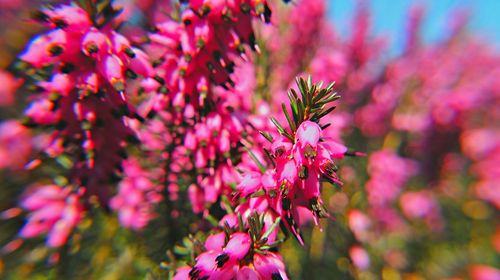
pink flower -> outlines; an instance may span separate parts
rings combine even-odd
[[[312,147],[312,148],[316,148],[320,139],[321,133],[321,129],[317,123],[309,121],[304,121],[298,128],[296,132],[296,136],[295,140],[298,145],[303,149],[308,145]]]
[[[341,144],[323,137],[323,131],[317,123],[310,121],[303,121],[297,129],[293,142],[287,137],[280,135],[273,137],[271,146],[269,150],[274,157],[275,167],[264,172],[253,171],[247,172],[237,186],[238,195],[247,196],[264,191],[263,199],[282,219],[285,225],[297,238],[301,243],[300,231],[298,227],[301,223],[300,218],[303,209],[308,209],[315,223],[319,225],[319,218],[329,217],[320,195],[321,178],[334,183],[341,184],[336,174],[336,167],[332,159],[342,158],[347,152],[347,148]]]
[[[224,253],[237,260],[241,260],[245,257],[249,250],[251,245],[251,240],[249,235],[245,233],[234,233],[231,237],[223,250]]]
[[[226,245],[224,239],[226,235],[222,232],[215,235],[210,235],[205,243],[206,251],[197,256],[195,264],[187,274],[192,279],[288,279],[285,270],[282,258],[276,253],[268,251],[264,253],[253,250],[261,246],[253,241],[248,233],[240,232],[232,233]],[[181,279],[180,277],[186,274],[186,268],[182,267],[177,270],[175,279]]]
[[[262,279],[281,279],[285,280],[288,279],[285,271],[285,267],[281,256],[275,253],[270,252],[265,255],[257,254],[254,257],[254,265],[255,269],[258,273]]]
[[[348,214],[348,223],[350,228],[353,232],[356,238],[357,239],[361,241],[367,241],[369,237],[370,231],[370,227],[372,226],[372,222],[370,218],[365,214],[359,210],[351,210]]]
[[[20,85],[20,81],[15,79],[11,74],[3,70],[0,70],[0,84],[2,85],[0,88],[0,107],[13,105],[15,101],[15,94],[17,89]]]
[[[1,122],[0,125],[0,169],[8,168],[11,169],[20,169],[27,163],[32,150],[32,140],[30,132],[23,126],[16,121],[12,120]]]
[[[173,280],[184,280],[189,278],[189,272],[191,271],[191,267],[187,266],[184,266],[177,268],[175,272],[175,277],[174,275]]]
[[[221,251],[225,245],[225,234],[224,232],[220,232],[220,233],[209,235],[204,244],[205,248],[210,251],[210,250]]]
[[[356,267],[361,270],[365,270],[369,269],[370,265],[370,258],[366,250],[359,246],[354,246],[349,249],[349,254],[351,259]]]
[[[470,270],[471,279],[476,280],[495,280],[500,279],[500,270],[486,265],[475,265],[471,266],[469,270]]]

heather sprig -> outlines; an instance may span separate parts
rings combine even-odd
[[[323,136],[323,131],[331,124],[319,125],[321,119],[334,110],[335,106],[330,107],[331,103],[335,101],[340,97],[333,91],[333,83],[324,88],[322,82],[313,85],[311,76],[307,80],[298,77],[296,81],[299,91],[299,95],[295,90],[291,89],[288,94],[290,101],[291,117],[284,103],[282,105],[282,109],[289,127],[287,129],[274,118],[270,118],[278,130],[278,136],[274,136],[269,132],[260,132],[272,145],[268,148],[263,148],[271,164],[267,170],[256,156],[251,156],[260,167],[260,172],[254,171],[246,173],[237,187],[236,196],[256,197],[264,201],[281,219],[285,227],[303,244],[303,240],[299,229],[300,221],[299,209],[307,209],[318,226],[319,218],[330,217],[321,199],[321,182],[326,181],[338,185],[342,184],[336,173],[338,168],[334,161],[342,158],[346,155],[359,155],[356,153],[352,153],[342,144]],[[254,154],[249,150],[250,155]]]

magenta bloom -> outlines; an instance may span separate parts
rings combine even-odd
[[[20,81],[15,79],[11,74],[5,71],[0,69],[0,85],[2,85],[0,88],[0,107],[13,105],[15,101],[15,94],[17,89],[20,85]]]
[[[15,120],[10,120],[0,123],[0,169],[8,168],[16,170],[22,168],[27,162],[31,155],[32,147],[32,140],[31,135],[27,128],[23,126]]]

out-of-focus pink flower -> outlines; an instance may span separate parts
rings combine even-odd
[[[80,200],[83,193],[83,188],[75,192],[69,187],[63,187],[55,185],[46,185],[44,186],[35,186],[28,189],[25,194],[23,199],[20,204],[21,208],[28,211],[27,221],[21,230],[19,234],[22,238],[31,238],[39,236],[43,234],[47,234],[47,245],[50,247],[59,247],[65,244],[72,231],[78,224],[83,216],[84,209]]]
[[[401,203],[400,203],[404,213],[407,217],[412,218],[421,218],[431,213],[432,210],[436,207],[435,202],[433,198],[431,193],[427,191],[421,191],[419,192],[407,192],[402,195],[400,199]]]
[[[31,154],[32,146],[32,140],[31,135],[27,128],[26,128],[15,120],[11,120],[0,123],[0,169],[8,168],[11,169],[18,169],[23,167],[27,162]]]
[[[349,249],[349,254],[351,259],[353,263],[358,269],[363,270],[367,270],[370,266],[370,258],[368,254],[365,249],[359,246],[354,246]]]
[[[4,106],[8,106],[12,105],[15,101],[16,98],[15,95],[17,89],[20,85],[20,81],[15,79],[11,74],[1,69],[0,70],[0,85],[2,85],[0,88],[0,107]]]
[[[357,239],[361,241],[367,241],[369,237],[369,232],[371,225],[372,227],[372,222],[370,218],[365,214],[359,210],[351,210],[348,215],[348,223],[350,228],[353,232],[356,238]]]
[[[136,159],[130,158],[122,163],[124,179],[118,184],[118,194],[111,199],[109,204],[111,208],[118,212],[119,221],[123,226],[138,230],[144,227],[156,216],[154,211],[155,205],[159,203],[163,198],[161,192],[163,188],[161,185],[154,183],[159,174],[152,173],[154,172],[143,170]]]
[[[485,265],[474,265],[469,268],[470,274],[472,280],[496,280],[500,279],[500,270],[496,268]]]
[[[461,140],[462,150],[467,156],[473,159],[478,160],[482,159],[490,154],[500,147],[500,143],[498,141],[500,138],[500,131],[495,130],[493,129],[486,128],[482,129],[467,130],[463,133],[460,140]]]
[[[497,226],[497,228],[496,232],[492,238],[492,243],[494,247],[498,254],[499,252],[500,254],[500,226]]]
[[[437,202],[433,195],[430,191],[422,190],[424,191],[412,192],[407,192],[402,195],[400,199],[400,204],[404,214],[411,219],[424,219],[428,226],[433,230],[440,230],[443,226],[439,209]]]
[[[0,0],[0,6],[1,8],[10,9],[17,9],[21,7],[22,7],[25,2],[24,0]]]
[[[384,205],[392,201],[397,198],[407,180],[417,172],[417,163],[409,159],[402,158],[390,150],[381,150],[371,154],[369,161],[368,171],[371,176],[370,180],[367,182],[366,187],[368,194],[368,198],[371,205],[376,206]]]
[[[398,211],[394,208],[389,206],[378,206],[374,207],[368,208],[368,212],[372,218],[376,223],[377,228],[387,232],[403,232],[408,230],[407,224],[405,222]]]

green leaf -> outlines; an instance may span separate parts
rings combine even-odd
[[[283,240],[277,240],[273,242],[259,247],[259,249],[264,250],[268,250],[278,246],[285,241]]]
[[[292,114],[295,124],[297,124],[299,119],[298,116],[298,111],[296,94],[293,89],[290,89],[290,91],[288,91],[288,96],[290,100],[290,105],[292,110]],[[294,97],[295,95],[295,99]]]
[[[284,129],[274,117],[271,117],[271,120],[273,123],[277,128],[280,134],[288,138],[292,141],[293,141],[293,137]]]
[[[274,117],[271,117],[271,120],[273,123],[277,128],[280,134],[284,134],[285,132],[285,130]]]
[[[238,219],[239,231],[242,232],[244,231],[244,224],[243,219],[241,213],[238,213],[237,215]]]
[[[272,143],[274,141],[272,135],[271,137],[270,133],[261,131],[258,132],[267,140]]]
[[[323,86],[323,81],[321,81],[316,84],[316,88],[322,88]]]
[[[257,212],[253,212],[248,218],[248,220],[249,232],[252,238],[253,241],[258,240],[258,236],[259,236],[262,229],[262,225],[260,222]]]
[[[259,167],[259,171],[260,170],[262,174],[263,173],[266,171],[266,167],[262,164],[252,151],[246,147],[243,148],[249,153],[249,154],[252,159],[257,165]]]
[[[326,92],[331,92],[332,91],[335,84],[335,82],[333,82],[329,84],[326,89],[328,91]]]
[[[261,239],[266,238],[268,238],[270,235],[276,228],[279,224],[281,220],[281,219],[282,218],[278,217],[268,230],[261,236]]]
[[[209,214],[207,214],[205,218],[206,220],[210,222],[210,224],[214,227],[218,227],[218,222],[216,218]]]
[[[227,196],[225,195],[224,194],[221,198],[221,201],[224,206],[225,206],[225,210],[228,214],[232,214],[234,212],[232,208],[232,206]]]
[[[326,124],[321,126],[322,131],[323,130],[330,126],[331,124],[332,123],[328,123]]]
[[[298,111],[299,123],[296,124],[299,126],[301,122],[302,123],[303,120],[304,122],[304,113],[305,109],[303,104],[302,104],[301,100],[298,100],[297,104],[298,106]]]
[[[300,92],[302,101],[303,101],[305,105],[305,103],[307,99],[307,86],[305,80],[300,77],[299,79],[299,77],[295,80],[297,80],[297,84]]]
[[[179,246],[180,245],[175,245],[174,248],[174,252],[179,255],[185,255],[189,254],[189,250],[186,248]]]
[[[69,181],[68,183],[67,177],[66,179],[64,176],[56,176],[54,179],[54,181],[57,185],[62,186],[64,186],[68,185]]]
[[[340,96],[336,94],[338,93],[334,93],[332,94],[326,98],[322,100],[319,102],[317,103],[320,104],[324,104],[332,102],[339,99],[340,97]]]
[[[314,95],[313,102],[314,103],[315,103],[322,99],[324,97],[329,93],[326,89],[321,89],[319,93],[315,96]]]
[[[260,189],[260,190],[256,192],[251,195],[252,198],[259,197],[265,195],[265,191],[262,189]]]
[[[276,167],[276,163],[274,157],[273,157],[268,149],[264,148],[265,155],[267,156],[271,163],[272,163],[274,169]]]
[[[295,131],[296,129],[295,122],[291,119],[286,107],[284,103],[282,103],[282,109],[288,122],[289,126],[291,130],[291,131]]]
[[[334,106],[326,110],[321,112],[314,115],[314,116],[310,119],[315,121],[317,120],[319,121],[320,119],[328,114],[333,111],[336,107],[337,106]]]
[[[62,154],[56,157],[56,162],[66,169],[71,169],[73,165],[73,163],[69,157],[70,156],[64,155],[66,154]]]
[[[310,75],[308,75],[307,82],[307,89],[310,91],[312,91],[312,85],[313,87],[312,80],[312,76]]]

